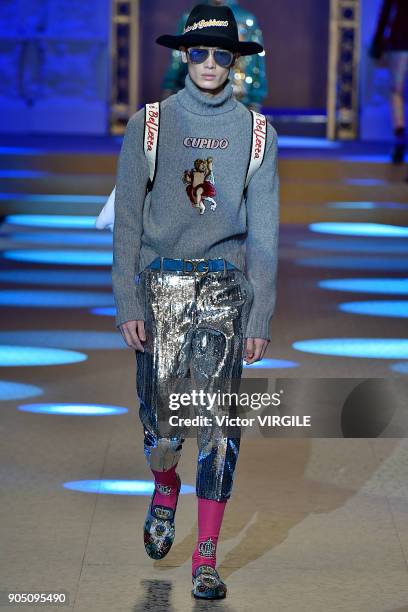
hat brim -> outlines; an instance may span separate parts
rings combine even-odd
[[[239,41],[235,42],[225,37],[206,34],[187,34],[178,36],[170,35],[163,35],[158,37],[155,42],[160,45],[173,49],[178,49],[183,46],[187,47],[196,45],[215,46],[239,53],[242,55],[251,55],[259,53],[265,49],[258,43],[249,41]]]

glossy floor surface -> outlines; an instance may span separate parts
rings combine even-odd
[[[233,493],[226,510],[218,551],[218,568],[229,589],[226,600],[214,603],[196,602],[191,595],[191,559],[197,527],[195,488],[196,442],[191,437],[185,441],[179,472],[186,489],[178,503],[175,544],[165,560],[154,562],[145,555],[142,539],[143,522],[150,497],[151,474],[144,459],[135,386],[135,357],[114,327],[109,269],[111,237],[87,227],[35,227],[4,218],[0,230],[0,368],[0,497],[0,609],[5,611],[5,591],[67,592],[70,601],[65,607],[49,606],[49,610],[72,610],[76,612],[181,612],[193,610],[304,612],[401,612],[408,609],[408,439],[387,435],[393,415],[383,411],[384,401],[377,396],[374,434],[344,438],[340,412],[319,436],[303,438],[303,431],[280,435],[254,428],[243,435]],[[403,391],[408,368],[406,308],[406,303],[408,200],[404,166],[396,168],[384,161],[388,151],[363,147],[335,154],[299,148],[281,151],[282,213],[278,299],[270,343],[262,368],[245,368],[244,377],[315,381],[319,379],[375,378],[389,380],[398,377]],[[100,150],[97,164],[94,149],[79,154],[2,152],[4,214],[95,215],[114,183],[115,153]],[[340,344],[330,356],[319,344],[312,352],[301,349],[297,342],[335,338],[345,341],[358,337],[358,356]],[[78,413],[24,411],[22,405],[74,403]],[[373,301],[371,314],[341,310],[340,303]],[[357,280],[358,290],[328,289],[321,281]],[[101,404],[124,408],[123,413],[113,415],[83,414]],[[105,489],[73,489],[69,483],[92,486],[91,480],[100,486],[114,480],[116,494]],[[313,231],[311,224],[327,222],[350,224],[328,228]],[[389,224],[402,230],[401,235],[385,236],[380,234]],[[366,341],[388,339],[388,344],[371,350]],[[346,235],[353,223],[361,223],[363,234]],[[384,293],[385,280],[401,281]],[[377,288],[366,291],[362,285],[370,279]],[[310,399],[305,411],[314,411]],[[24,611],[42,608],[19,606]]]

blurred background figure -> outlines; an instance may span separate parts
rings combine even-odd
[[[390,97],[393,127],[395,138],[395,142],[392,157],[393,163],[398,164],[403,163],[406,144],[406,121],[404,109],[404,92],[408,66],[408,0],[384,0],[381,9],[376,29],[370,49],[370,56],[378,61],[384,56],[390,72],[391,80],[391,88]]]
[[[240,57],[231,70],[231,78],[235,97],[249,108],[257,111],[261,109],[263,101],[266,97],[268,92],[265,65],[265,51],[260,54]],[[201,4],[228,5],[233,12],[238,25],[239,37],[240,41],[253,41],[263,45],[263,37],[255,16],[232,0],[203,0]],[[187,73],[186,64],[182,63],[179,50],[174,50],[171,55],[171,62],[162,82],[163,94],[163,99],[175,93],[184,86],[185,77]],[[177,24],[177,34],[182,34],[190,10],[186,10]]]

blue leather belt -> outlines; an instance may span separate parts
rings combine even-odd
[[[199,274],[205,274],[209,272],[212,272],[238,269],[233,264],[222,258],[216,259],[174,259],[162,257],[159,257],[149,264],[149,268],[158,270],[179,271],[188,274],[198,273]]]

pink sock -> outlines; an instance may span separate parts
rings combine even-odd
[[[178,486],[176,471],[177,464],[166,471],[160,471],[152,470],[155,480],[155,485],[156,489],[152,505],[161,505],[175,509],[177,497],[177,484]]]
[[[197,544],[192,556],[192,571],[193,575],[198,566],[204,564],[210,565],[215,568],[216,562],[216,548],[226,505],[226,501],[218,501],[198,497],[198,537]]]

